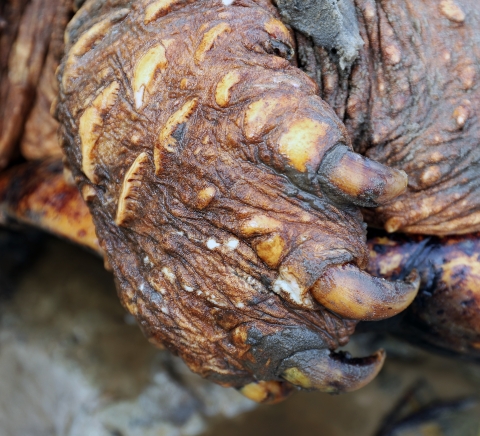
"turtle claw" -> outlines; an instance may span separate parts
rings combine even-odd
[[[386,166],[353,152],[344,145],[335,146],[325,157],[320,167],[319,172],[323,187],[330,196],[343,198],[352,203],[359,206],[372,207],[387,203],[401,194],[406,190],[408,181],[406,173]]]
[[[370,356],[362,358],[352,358],[346,353],[337,353],[326,350],[308,350],[297,353],[283,362],[284,369],[282,375],[284,379],[295,385],[305,389],[312,389],[330,393],[341,393],[354,391],[366,385],[375,378],[380,371],[385,360],[386,354],[383,349]]]
[[[380,278],[374,277],[352,265],[348,264],[329,267],[326,271],[317,281],[310,291],[317,302],[341,316],[352,319],[370,321],[385,319],[397,314],[407,308],[416,296],[420,285],[420,278],[416,270],[412,271],[405,281],[388,281]]]

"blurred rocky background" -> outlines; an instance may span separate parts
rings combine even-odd
[[[80,248],[30,230],[20,229],[16,231],[0,230],[0,436],[169,436],[192,435],[217,436],[273,436],[318,434],[324,436],[480,436],[480,409],[476,396],[480,394],[480,366],[426,353],[393,339],[376,334],[359,334],[350,345],[356,354],[367,353],[379,347],[386,348],[389,356],[386,366],[377,379],[364,389],[348,395],[334,396],[317,393],[297,393],[285,402],[274,406],[256,405],[232,389],[225,389],[205,381],[189,372],[180,360],[154,348],[144,339],[134,321],[119,304],[111,275],[104,270],[102,260]]]

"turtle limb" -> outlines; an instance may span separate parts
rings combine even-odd
[[[458,355],[469,359],[480,360],[480,233],[461,236],[437,237],[394,235],[373,235],[368,241],[370,252],[370,262],[367,270],[372,274],[390,279],[401,279],[410,273],[414,268],[418,270],[421,281],[421,290],[412,305],[400,316],[388,321],[386,325],[377,327],[392,331],[397,335],[412,342],[437,351]]]
[[[7,2],[3,6],[7,21],[0,30],[2,49],[0,69],[0,169],[5,168],[13,156],[18,155],[17,145],[21,142],[24,153],[28,156],[37,158],[49,155],[61,155],[56,141],[52,140],[56,138],[57,123],[53,118],[48,116],[50,104],[56,94],[54,72],[62,55],[63,47],[62,33],[72,9],[72,0],[29,0],[23,1]],[[29,120],[26,132],[24,125]],[[32,141],[35,145],[32,149]]]

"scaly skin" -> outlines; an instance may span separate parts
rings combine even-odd
[[[480,235],[478,233],[463,236],[437,237],[394,235],[372,235],[367,242],[371,253],[368,271],[372,274],[391,279],[401,278],[409,273],[413,267],[418,269],[421,279],[421,289],[413,304],[396,319],[388,320],[388,326],[377,325],[379,329],[385,328],[408,340],[427,348],[431,348],[449,353],[453,352],[466,358],[480,361]]]
[[[362,360],[331,352],[347,341],[357,321],[388,318],[406,308],[418,290],[418,279],[414,274],[402,283],[375,279],[362,271],[368,260],[364,227],[359,207],[386,203],[405,189],[406,176],[353,153],[345,129],[332,110],[317,95],[317,85],[288,61],[293,53],[293,38],[269,2],[245,0],[226,6],[220,1],[160,1],[112,3],[87,1],[68,26],[66,55],[59,71],[60,93],[57,115],[62,127],[63,147],[76,182],[91,209],[101,246],[114,272],[122,302],[137,318],[148,339],[181,355],[193,371],[224,385],[240,387],[258,381],[288,381],[298,386],[330,392],[348,391],[361,387],[375,376],[384,360],[383,352]],[[342,175],[350,170],[353,176],[346,184]]]

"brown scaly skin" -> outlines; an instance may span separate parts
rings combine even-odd
[[[406,171],[409,177],[408,190],[393,202],[363,213],[368,224],[383,227],[388,231],[442,235],[475,232],[480,230],[480,150],[478,146],[480,135],[480,88],[478,84],[480,75],[480,8],[477,0],[355,0],[361,36],[365,43],[351,71],[341,71],[326,50],[313,47],[307,39],[300,37],[300,49],[305,69],[319,82],[322,98],[333,107],[350,134],[355,150],[381,163]]]
[[[362,360],[331,352],[346,342],[357,321],[383,319],[403,310],[413,300],[419,285],[415,273],[400,283],[373,278],[361,270],[368,262],[364,226],[358,205],[371,206],[389,201],[405,189],[406,179],[402,172],[389,169],[353,153],[345,130],[331,109],[318,97],[316,84],[288,61],[293,53],[292,33],[276,18],[276,11],[269,2],[244,0],[227,7],[220,1],[139,2],[101,5],[98,1],[87,2],[68,25],[66,55],[59,71],[60,89],[57,117],[61,121],[64,151],[76,182],[90,207],[101,245],[114,272],[122,302],[137,318],[148,339],[182,356],[192,370],[223,385],[241,387],[254,382],[287,380],[297,386],[331,392],[349,391],[363,386],[377,374],[384,359],[383,351]],[[351,167],[357,175],[345,186],[339,175]]]
[[[389,320],[386,328],[404,338],[428,348],[433,348],[438,351],[454,352],[461,356],[480,361],[480,233],[463,236],[452,236],[443,238],[419,236],[391,235],[381,235],[369,238],[368,243],[371,255],[368,270],[372,274],[392,279],[402,278],[414,267],[418,269],[421,279],[421,289],[413,304],[396,319]],[[374,327],[381,329],[385,327],[380,324]]]

